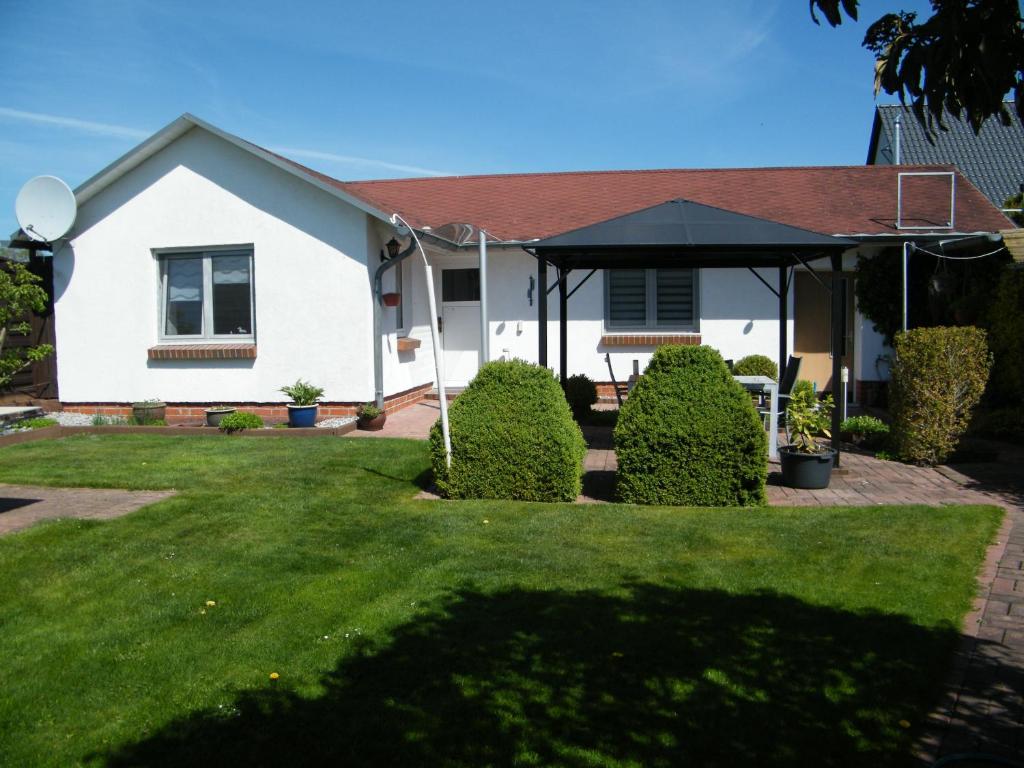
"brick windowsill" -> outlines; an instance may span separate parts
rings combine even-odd
[[[687,333],[683,334],[618,334],[602,335],[601,344],[608,346],[657,346],[669,344],[682,345],[700,345],[702,336],[698,333]]]
[[[153,360],[212,360],[235,359],[255,359],[257,355],[257,346],[253,344],[166,344],[154,346],[148,349],[148,359]]]
[[[399,337],[396,346],[398,352],[405,352],[417,350],[421,345],[421,340],[416,338],[408,337]]]

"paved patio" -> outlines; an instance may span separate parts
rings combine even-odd
[[[109,489],[57,488],[0,484],[0,536],[24,529],[43,520],[70,518],[105,520],[123,516],[149,504],[159,501],[174,495],[175,491],[133,491]]]

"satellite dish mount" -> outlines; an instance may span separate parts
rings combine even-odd
[[[69,231],[74,223],[77,211],[77,206],[74,194],[68,185],[57,177],[44,175],[33,178],[24,184],[17,197],[15,206],[18,223],[29,240],[43,244],[50,244],[62,237]]]

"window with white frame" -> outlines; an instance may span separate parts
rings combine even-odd
[[[615,269],[605,271],[606,298],[605,324],[608,329],[615,330],[641,329],[646,330],[698,330],[698,269]]]
[[[254,339],[253,323],[254,315],[252,280],[252,250],[219,250],[215,251],[181,252],[159,254],[161,286],[161,322],[160,335],[162,339],[187,341],[220,340],[244,341]]]

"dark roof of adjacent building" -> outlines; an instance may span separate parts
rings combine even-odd
[[[867,157],[868,164],[889,164],[894,162],[893,151],[896,118],[900,118],[900,161],[904,164],[954,164],[996,205],[1001,207],[1008,197],[1017,193],[1024,182],[1024,127],[1011,102],[1007,102],[1012,124],[1004,126],[998,118],[988,118],[977,135],[966,121],[945,114],[944,121],[947,131],[937,127],[932,136],[917,119],[910,108],[899,105],[883,105],[876,108]]]

